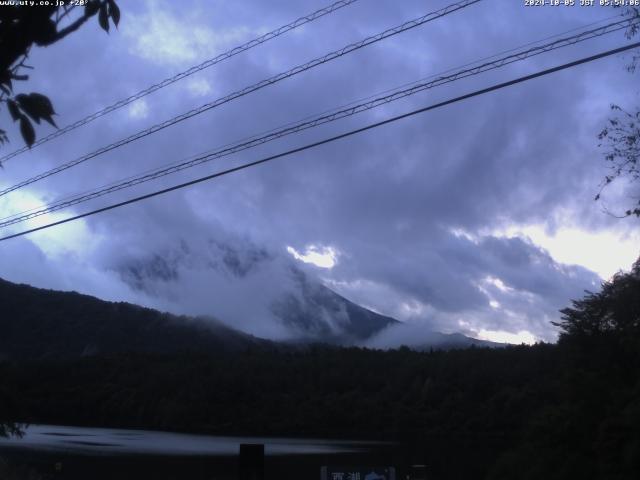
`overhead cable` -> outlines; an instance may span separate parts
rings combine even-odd
[[[4,195],[78,165],[105,153],[135,141],[236,99],[331,61],[385,39],[443,17],[474,4],[483,0],[465,0],[448,5],[441,9],[406,22],[398,26],[368,37],[358,42],[350,44],[342,48],[251,85],[165,121],[110,144],[83,156],[11,186],[0,191],[0,196]]]
[[[521,83],[553,73],[640,47],[640,42],[631,44],[613,49],[571,62],[498,84],[403,114],[392,117],[337,135],[258,160],[221,171],[170,187],[123,201],[41,226],[13,234],[1,237],[0,241],[8,240],[91,216],[145,200],[174,191],[266,163],[342,139],[429,111]]]
[[[48,135],[37,140],[31,147],[25,146],[1,157],[0,164],[16,156],[89,123],[99,118],[176,82],[257,46],[267,42],[301,26],[307,24],[360,0],[340,0],[328,6],[301,17],[289,23],[216,56],[188,69],[148,87],[124,99],[118,101],[71,124],[56,130]]]
[[[492,70],[551,51],[628,28],[631,24],[631,20],[622,20],[598,28],[592,29],[542,45],[534,47],[488,62],[473,67],[460,70],[445,76],[439,76],[432,80],[414,84],[407,88],[354,105],[273,131],[265,135],[234,144],[200,155],[188,160],[123,180],[89,192],[70,197],[43,207],[0,219],[0,228],[5,227],[28,220],[101,197],[108,194],[154,180],[198,165],[252,148],[277,139],[363,112],[418,93],[429,89]]]

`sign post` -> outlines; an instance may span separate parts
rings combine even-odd
[[[239,480],[264,480],[264,444],[240,444],[239,467]]]

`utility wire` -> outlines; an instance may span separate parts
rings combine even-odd
[[[499,52],[440,72],[429,76],[372,94],[365,97],[361,97],[346,104],[326,110],[316,114],[307,116],[295,121],[280,125],[217,147],[219,149],[257,138],[264,135],[315,117],[333,112],[377,97],[381,95],[400,90],[469,66],[478,64],[498,57],[505,54],[515,52],[529,46],[537,45],[545,41],[556,38],[597,25],[605,23],[615,18],[626,17],[625,13],[620,13],[577,27],[561,32]],[[207,154],[211,154],[216,149],[209,150],[175,161],[120,179],[86,191],[65,196],[46,207],[44,213],[49,213],[48,208],[61,203],[84,196],[150,173],[154,173],[167,167],[177,165]],[[0,222],[33,212],[42,210],[44,207],[38,206],[1,218]]]
[[[620,47],[544,70],[501,83],[406,113],[392,117],[337,135],[258,160],[231,168],[147,194],[58,221],[17,233],[1,237],[0,242],[46,229],[141,201],[184,188],[265,163],[342,139],[391,123],[452,104],[544,76],[636,48],[640,46],[640,41],[632,44]]]
[[[474,61],[436,73],[420,79],[362,97],[340,106],[329,109],[313,115],[309,115],[300,119],[257,133],[217,147],[219,149],[257,138],[264,135],[315,117],[333,112],[377,97],[381,95],[400,90],[469,66],[478,64],[505,54],[515,52],[529,46],[537,45],[544,41],[560,37],[567,34],[610,21],[615,18],[625,17],[624,13],[614,15],[577,27],[508,49]],[[179,164],[215,151],[214,148],[198,154],[192,155],[187,158],[172,162],[120,179],[90,190],[69,195],[57,200],[54,205],[110,187],[122,182],[157,171],[161,169]],[[0,222],[42,209],[43,208],[39,206],[1,218]]]
[[[91,191],[67,197],[44,207],[38,207],[0,219],[0,227],[8,226],[100,197],[104,195],[143,183],[219,158],[313,127],[347,117],[414,94],[427,89],[490,70],[543,53],[617,31],[626,28],[631,24],[631,20],[624,20],[566,38],[500,59],[474,68],[461,71],[447,77],[440,77],[436,81],[420,84],[412,83],[413,87],[390,95],[340,111],[331,110],[334,114],[317,117],[312,121],[295,124],[291,123],[285,126],[294,125],[294,128],[284,128],[280,130],[271,130],[268,135],[259,138],[256,134],[243,143],[228,144],[218,151],[213,150],[193,157],[189,160],[171,163],[169,167],[156,169],[112,183]],[[436,74],[427,78],[436,78]],[[355,105],[355,101],[347,105]],[[223,148],[232,145],[232,148]]]
[[[179,163],[122,180],[118,183],[113,183],[90,192],[69,197],[49,205],[0,219],[0,228],[25,221],[75,205],[89,201],[114,192],[147,182],[223,157],[296,133],[360,113],[401,99],[429,89],[492,70],[545,53],[627,28],[632,24],[632,20],[624,20],[586,31],[542,45],[531,48],[470,68],[460,70],[447,76],[440,76],[431,81],[415,84],[408,88],[333,112],[277,130],[273,130],[260,137],[252,137],[246,141],[223,147],[216,151],[209,152]]]
[[[267,42],[301,26],[311,22],[352,4],[360,0],[340,0],[328,6],[301,17],[288,24],[282,26],[261,36],[244,43],[173,76],[165,79],[124,99],[118,101],[73,123],[61,128],[42,138],[37,140],[31,147],[25,146],[6,155],[0,157],[0,164],[20,154],[89,123],[97,119],[178,81],[257,46]]]
[[[236,99],[328,62],[336,59],[372,44],[440,18],[479,2],[483,0],[464,0],[449,5],[441,9],[406,22],[400,25],[354,43],[264,80],[182,114],[138,132],[130,136],[103,147],[90,153],[0,191],[1,196],[61,172],[107,152],[147,136]]]
[[[180,167],[176,171],[191,167],[215,159],[210,156],[217,154],[215,148],[198,154],[192,155],[185,159],[158,167],[115,181],[94,189],[64,197],[44,207],[40,206],[0,218],[0,228],[24,221],[99,197],[107,194],[161,177],[169,167]],[[221,149],[254,140],[290,126],[298,126],[300,122],[318,117],[330,113],[335,113],[342,109],[377,97],[386,93],[392,92],[396,93],[400,90],[410,86],[417,86],[427,80],[441,77],[445,74],[494,58],[507,53],[515,52],[529,46],[539,44],[544,41],[555,38],[596,25],[601,24],[614,18],[624,17],[626,15],[618,14],[578,27],[509,49],[445,71],[374,94],[322,112],[319,114],[308,116],[296,122],[291,122],[227,144],[216,148]],[[625,28],[632,25],[632,19],[620,22],[614,22],[600,28],[582,32],[572,37],[560,39],[552,44],[540,46],[518,54],[518,61],[529,57],[520,56],[527,52],[530,57],[537,54],[536,50],[542,49],[546,52],[577,43]],[[418,92],[407,92],[407,96]],[[496,62],[504,62],[503,58]]]

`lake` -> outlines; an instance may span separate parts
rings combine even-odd
[[[47,478],[74,479],[109,479],[116,478],[125,480],[214,479],[237,479],[237,470],[239,445],[243,443],[265,444],[265,470],[267,478],[288,479],[319,479],[321,465],[387,465],[394,460],[391,445],[379,442],[308,439],[246,437],[225,437],[153,431],[45,425],[30,425],[22,438],[0,439],[0,455],[14,462],[28,464]],[[61,472],[54,466],[61,463]]]
[[[0,439],[0,448],[15,447],[47,451],[68,452],[81,454],[106,455],[139,454],[168,455],[199,455],[230,456],[238,454],[239,445],[243,443],[256,443],[265,444],[265,455],[288,455],[333,454],[363,451],[366,445],[377,445],[371,442],[310,439],[265,438],[257,437],[227,437],[174,433],[142,430],[129,430],[43,425],[30,425],[22,438]]]

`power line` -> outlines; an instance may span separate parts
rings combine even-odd
[[[59,129],[35,142],[31,147],[25,146],[0,158],[0,164],[20,154],[89,123],[105,115],[123,107],[152,93],[196,73],[278,37],[288,32],[352,4],[360,0],[340,0],[328,6],[301,17],[289,23],[216,56],[171,77],[167,78],[132,95],[116,102],[71,124]]]
[[[505,54],[515,52],[529,46],[537,45],[544,41],[560,37],[564,35],[607,22],[613,19],[627,16],[623,13],[614,15],[577,27],[561,32],[496,53],[428,76],[411,82],[371,94],[366,97],[361,97],[346,104],[323,111],[317,114],[307,116],[296,121],[289,122],[274,128],[269,129],[217,147],[219,149],[238,144],[279,130],[316,117],[343,109],[388,93],[398,91],[463,68],[493,59]],[[160,167],[153,168],[125,178],[105,184],[99,187],[79,193],[67,195],[49,206],[57,205],[66,201],[78,198],[138,177],[157,172],[161,169],[183,163],[215,151],[214,148],[207,151],[192,155],[186,159],[171,162]],[[33,212],[40,211],[43,207],[35,207],[1,218],[0,222]],[[43,213],[49,213],[48,209]]]
[[[483,0],[464,0],[449,5],[441,9],[406,22],[400,25],[364,39],[322,56],[235,92],[141,131],[90,153],[0,191],[1,196],[61,172],[117,148],[147,136],[236,99],[333,60],[390,37],[409,30],[445,16],[479,2]]]
[[[9,226],[95,199],[114,192],[154,180],[217,159],[252,148],[277,139],[344,118],[387,104],[429,89],[492,70],[551,51],[628,28],[632,24],[632,20],[622,20],[568,37],[512,54],[471,68],[463,69],[447,76],[440,76],[431,81],[414,84],[410,87],[358,104],[324,115],[319,115],[312,119],[271,131],[265,135],[251,137],[247,141],[241,142],[199,155],[188,160],[122,180],[89,192],[69,197],[49,205],[0,219],[0,228]]]
[[[316,116],[329,113],[376,97],[390,92],[394,92],[404,88],[418,84],[430,79],[467,67],[478,64],[509,53],[515,52],[524,48],[539,44],[544,41],[560,37],[567,34],[610,21],[615,18],[625,17],[625,14],[617,14],[593,22],[542,38],[532,42],[525,43],[509,49],[498,52],[492,55],[475,60],[462,65],[459,65],[438,73],[429,75],[420,79],[400,85],[396,87],[377,92],[364,98],[360,98],[343,105],[324,111],[319,114],[313,115],[300,119],[299,121],[307,120]],[[276,130],[277,128],[248,137],[253,138],[265,133]],[[281,128],[298,123],[296,122],[291,122],[278,128]],[[628,19],[629,22],[635,22],[635,19]]]
[[[3,241],[46,229],[141,201],[184,188],[265,163],[342,139],[422,113],[462,101],[560,71],[600,59],[635,48],[640,47],[640,41],[632,44],[610,50],[558,66],[547,69],[498,84],[422,108],[361,127],[350,131],[264,158],[170,187],[114,204],[45,225],[0,238]]]

